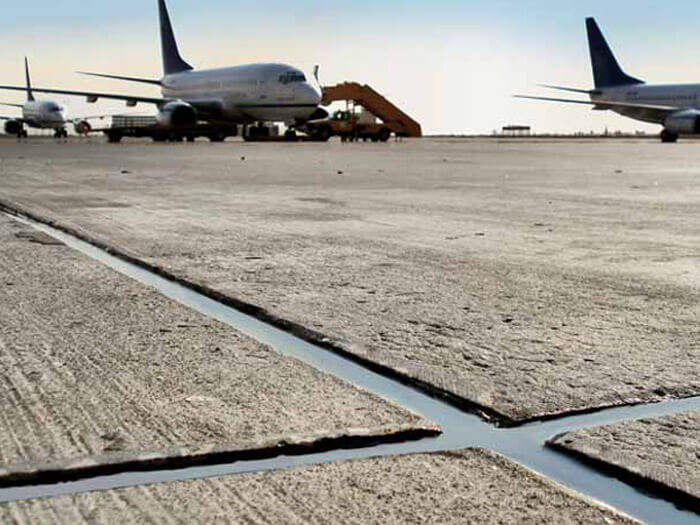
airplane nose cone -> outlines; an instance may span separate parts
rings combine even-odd
[[[321,104],[322,99],[322,95],[318,89],[314,86],[308,83],[304,84],[303,93],[304,103],[310,105],[312,104],[317,106]]]

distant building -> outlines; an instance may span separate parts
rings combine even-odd
[[[527,136],[531,135],[531,127],[522,125],[509,125],[502,128],[502,135],[507,136]]]

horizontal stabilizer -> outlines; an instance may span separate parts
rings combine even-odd
[[[132,82],[162,86],[162,82],[160,80],[152,79],[148,79],[133,77],[99,73],[85,72],[77,72],[77,74],[119,80]]]
[[[552,85],[544,84],[538,84],[539,87],[556,90],[568,92],[585,94],[590,95],[594,95],[601,94],[601,92],[597,90],[591,90],[576,88],[561,86]]]
[[[24,106],[20,104],[8,103],[0,103],[0,105],[10,107],[23,108]]]

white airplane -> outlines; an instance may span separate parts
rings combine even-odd
[[[10,135],[15,135],[19,138],[24,138],[28,136],[25,126],[37,129],[53,129],[55,138],[67,138],[68,134],[66,129],[68,125],[72,125],[76,133],[80,135],[87,135],[93,128],[88,120],[108,118],[112,115],[99,115],[72,119],[68,118],[65,106],[52,100],[35,100],[31,80],[28,60],[25,56],[26,88],[27,100],[24,104],[0,103],[3,106],[21,108],[23,117],[0,116],[0,120],[5,120],[4,131]]]
[[[700,135],[700,84],[648,85],[643,81],[628,75],[622,70],[596,22],[593,18],[587,18],[586,23],[594,77],[595,89],[589,90],[547,85],[541,87],[589,95],[590,100],[565,99],[516,95],[520,98],[576,104],[592,105],[594,110],[611,110],[621,115],[637,120],[663,126],[661,137],[662,142],[676,142],[680,135]]]
[[[85,73],[94,76],[161,86],[163,97],[149,97],[57,89],[34,88],[35,92],[66,95],[84,96],[90,104],[100,99],[123,100],[129,108],[141,103],[154,104],[158,109],[157,120],[163,128],[191,128],[201,121],[217,124],[252,124],[269,121],[285,122],[292,125],[299,125],[308,121],[327,117],[328,113],[319,107],[322,97],[320,91],[309,82],[302,71],[292,66],[281,64],[254,64],[217,69],[195,71],[180,55],[164,0],[158,0],[164,76],[160,80],[129,77],[107,74]],[[0,86],[0,89],[11,90],[25,89],[14,86]],[[264,133],[265,128],[255,128],[255,133]]]
[[[26,89],[27,101],[23,104],[0,103],[0,105],[21,108],[22,112],[22,117],[18,118],[14,117],[4,117],[0,116],[0,120],[6,120],[4,128],[7,134],[16,135],[21,138],[27,136],[27,132],[24,126],[40,129],[51,129],[55,130],[55,136],[59,138],[67,136],[66,125],[68,122],[66,118],[66,108],[59,103],[49,100],[37,101],[34,96],[32,89],[28,61],[25,56]]]

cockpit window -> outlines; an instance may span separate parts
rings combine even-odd
[[[279,77],[279,82],[286,85],[287,84],[298,82],[306,82],[307,79],[303,73],[291,71]]]

